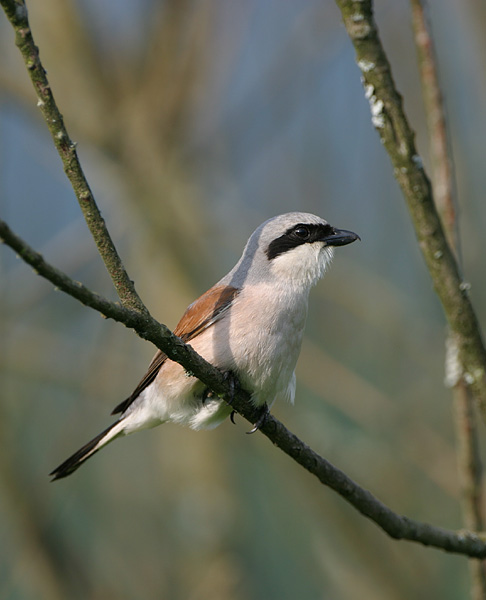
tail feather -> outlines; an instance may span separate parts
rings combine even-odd
[[[50,473],[54,481],[65,477],[71,474],[76,470],[89,458],[117,437],[123,434],[124,428],[124,424],[122,419],[120,419],[99,434],[76,452]]]

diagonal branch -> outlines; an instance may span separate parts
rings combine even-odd
[[[344,473],[315,452],[272,415],[268,415],[260,428],[261,432],[274,444],[324,484],[334,490],[362,514],[371,520],[393,538],[412,541],[442,549],[446,551],[481,558],[486,557],[486,542],[475,533],[466,531],[452,532],[396,514],[368,491],[362,488]],[[61,290],[88,306],[136,331],[138,335],[154,344],[219,395],[228,398],[232,396],[228,383],[220,371],[208,363],[189,346],[185,344],[165,326],[159,323],[148,314],[142,314],[114,303],[96,294],[80,283],[75,281],[45,261],[41,255],[29,246],[10,229],[6,223],[0,220],[0,239],[9,246],[40,275],[44,277]],[[230,403],[234,409],[252,423],[258,419],[259,411],[252,404],[248,393],[237,388]]]
[[[9,246],[28,264],[33,268],[35,272],[48,280],[58,289],[73,297],[86,306],[95,309],[103,316],[115,320],[136,331],[141,338],[151,342],[166,353],[168,357],[182,365],[188,372],[195,373],[205,372],[210,374],[203,381],[217,393],[222,396],[228,393],[228,385],[220,371],[208,363],[193,351],[191,347],[185,344],[164,325],[159,323],[151,316],[146,308],[142,312],[111,301],[92,291],[81,283],[72,279],[67,275],[44,260],[43,256],[31,247],[11,230],[7,223],[0,219],[0,240]]]
[[[402,98],[395,87],[390,66],[379,37],[377,27],[373,16],[372,1],[335,0],[341,10],[344,23],[355,49],[357,63],[361,70],[365,94],[369,101],[373,123],[392,161],[395,176],[405,197],[422,253],[432,278],[435,290],[442,304],[451,332],[457,344],[460,361],[466,382],[470,388],[486,421],[486,350],[482,339],[478,322],[468,294],[468,285],[462,279],[457,263],[446,238],[433,198],[432,189],[415,146],[414,135],[404,112]]]
[[[72,186],[89,229],[95,241],[99,253],[111,277],[119,298],[124,306],[142,312],[146,309],[126,271],[112,240],[83,171],[77,155],[76,143],[71,140],[64,124],[63,117],[56,103],[44,68],[40,60],[38,49],[34,42],[29,23],[27,9],[24,0],[1,0],[1,4],[15,32],[15,42],[21,53],[38,99],[38,104],[63,164],[64,170]]]

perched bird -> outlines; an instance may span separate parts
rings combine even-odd
[[[323,275],[333,256],[333,247],[353,243],[359,236],[353,232],[334,228],[324,220],[312,214],[292,212],[269,219],[256,229],[249,239],[239,261],[227,275],[189,306],[173,332],[209,362],[221,370],[235,375],[243,388],[249,392],[256,406],[271,406],[277,396],[293,402],[295,393],[295,367],[300,351],[306,317],[310,289]],[[145,375],[132,394],[115,408],[112,414],[120,414],[118,420],[75,453],[51,473],[54,480],[71,474],[90,457],[117,437],[167,422],[181,423],[197,430],[216,427],[233,411],[225,401],[208,393],[207,387],[159,350],[155,355]]]

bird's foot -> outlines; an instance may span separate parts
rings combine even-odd
[[[224,379],[228,382],[230,389],[229,395],[225,399],[228,404],[231,405],[233,401],[235,395],[235,391],[238,385],[238,382],[233,372],[229,371],[225,371],[223,374]],[[217,395],[209,388],[205,388],[202,394],[201,401],[204,406],[206,401],[212,399]]]
[[[225,371],[223,375],[225,380],[228,384],[230,389],[228,397],[225,398],[228,404],[232,405],[235,395],[236,390],[239,384],[239,383],[235,375],[232,371]]]
[[[230,386],[230,390],[228,398],[226,398],[226,402],[231,406],[233,404],[233,400],[235,396],[235,392],[238,385],[239,384],[233,371],[224,371],[224,377]],[[232,410],[230,416],[230,421],[236,426],[235,420],[236,410]]]
[[[232,371],[224,371],[224,379],[228,382],[230,390],[228,395],[225,399],[228,405],[232,406],[236,391],[239,386],[239,381]],[[267,405],[265,402],[259,409],[258,417],[252,429],[245,433],[252,434],[259,430],[264,424],[269,414],[269,410]],[[235,416],[238,412],[236,410],[232,410],[230,414],[230,419],[233,424],[235,424]],[[203,402],[214,395],[208,388],[205,394]]]
[[[230,389],[228,397],[225,398],[227,403],[231,406],[233,402],[235,394],[236,388],[238,387],[239,383],[236,377],[232,371],[224,371],[224,379],[228,382]],[[230,417],[231,422],[235,425],[235,415],[237,414],[235,410],[232,410]]]
[[[259,430],[265,423],[270,413],[268,407],[265,402],[259,409],[259,413],[258,417],[251,430],[246,432],[248,434],[252,434]]]
[[[228,396],[225,397],[226,402],[231,406],[234,398],[236,389],[238,385],[238,381],[236,377],[232,371],[225,371],[223,374],[225,381],[227,381],[229,385],[230,390]],[[202,400],[202,405],[208,400],[212,398],[216,395],[213,391],[208,388],[206,388],[203,393]],[[236,410],[232,410],[230,417],[231,422],[235,424],[234,418],[236,414]]]

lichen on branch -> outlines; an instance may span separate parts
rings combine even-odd
[[[449,245],[434,201],[432,187],[415,146],[414,135],[404,111],[402,98],[395,86],[390,65],[381,42],[374,18],[371,0],[356,1],[350,0],[335,0],[341,11],[346,29],[355,49],[357,63],[360,69],[366,96],[369,102],[373,123],[390,157],[396,178],[401,188],[408,207],[418,242],[432,279],[435,290],[442,304],[445,316],[458,348],[458,353],[464,379],[471,390],[486,422],[486,351],[477,318],[468,294],[469,286],[463,280],[453,252]]]

